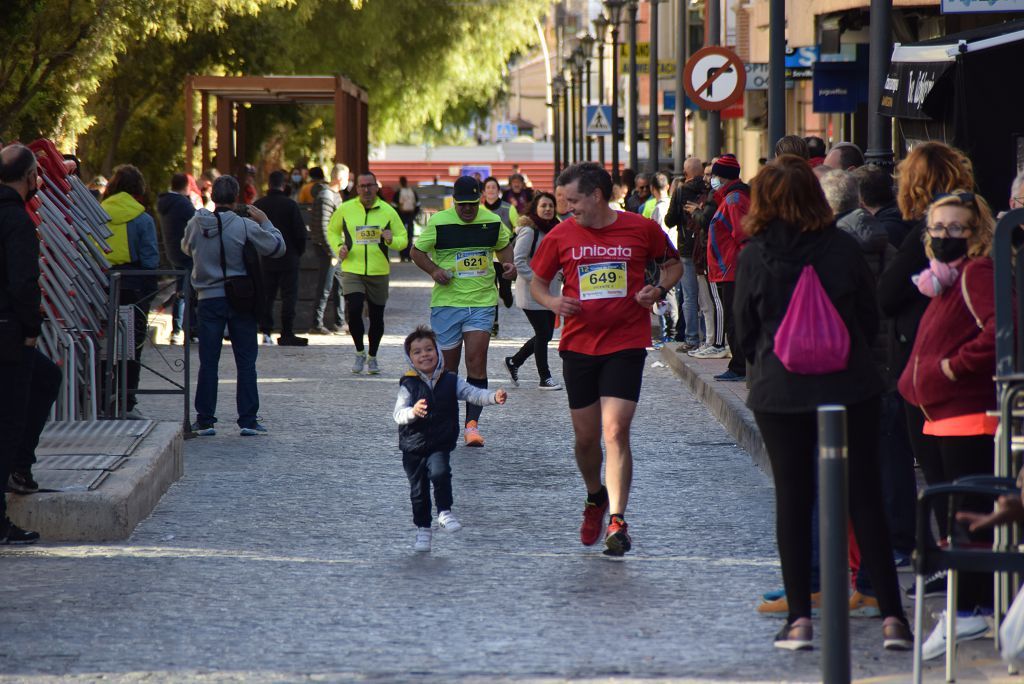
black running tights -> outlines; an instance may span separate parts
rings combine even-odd
[[[362,315],[365,302],[368,306],[369,316],[369,345],[368,356],[376,357],[384,332],[384,316],[385,306],[366,301],[365,294],[359,292],[345,295],[346,309],[345,311],[350,333],[357,352],[363,352],[364,348],[363,338],[365,333]]]
[[[789,414],[755,412],[755,418],[764,440],[772,467],[776,493],[776,534],[791,619],[811,616],[811,517],[815,502],[817,442],[816,414],[812,412]],[[878,397],[848,407],[848,436],[849,500],[850,514],[862,559],[876,593],[883,617],[904,616],[882,497],[878,451],[880,424],[880,401]]]

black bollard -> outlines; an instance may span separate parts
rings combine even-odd
[[[846,684],[850,683],[849,584],[848,545],[847,541],[848,499],[847,422],[845,406],[823,405],[818,408],[819,479],[818,486],[819,516],[819,539],[821,578],[822,679],[827,684]]]

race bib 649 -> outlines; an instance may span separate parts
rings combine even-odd
[[[627,293],[627,272],[626,261],[611,261],[598,263],[578,265],[578,270],[580,297],[582,301],[625,297]]]

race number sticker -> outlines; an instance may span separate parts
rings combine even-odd
[[[626,262],[622,261],[607,262],[579,265],[578,270],[580,297],[581,301],[617,298],[625,297],[627,293],[627,273]]]
[[[354,241],[356,245],[374,245],[380,243],[381,233],[380,227],[375,226],[358,226],[355,231]]]
[[[488,275],[493,273],[490,258],[487,250],[473,250],[471,251],[462,251],[457,253],[454,271],[456,277],[464,278],[479,277]]]

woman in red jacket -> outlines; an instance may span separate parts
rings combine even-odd
[[[899,392],[910,403],[920,408],[925,418],[923,433],[936,438],[941,459],[942,479],[948,482],[971,474],[992,474],[994,466],[994,438],[998,420],[985,412],[996,409],[994,279],[990,251],[995,223],[985,199],[965,190],[936,196],[928,210],[924,238],[929,267],[913,278],[918,289],[931,300],[921,320],[910,358],[899,380]],[[989,629],[983,613],[992,606],[992,584],[990,575],[960,572],[958,586],[957,642],[980,637]],[[926,659],[937,657],[945,652],[945,612],[922,648]],[[964,500],[965,509],[991,512],[991,501]]]

